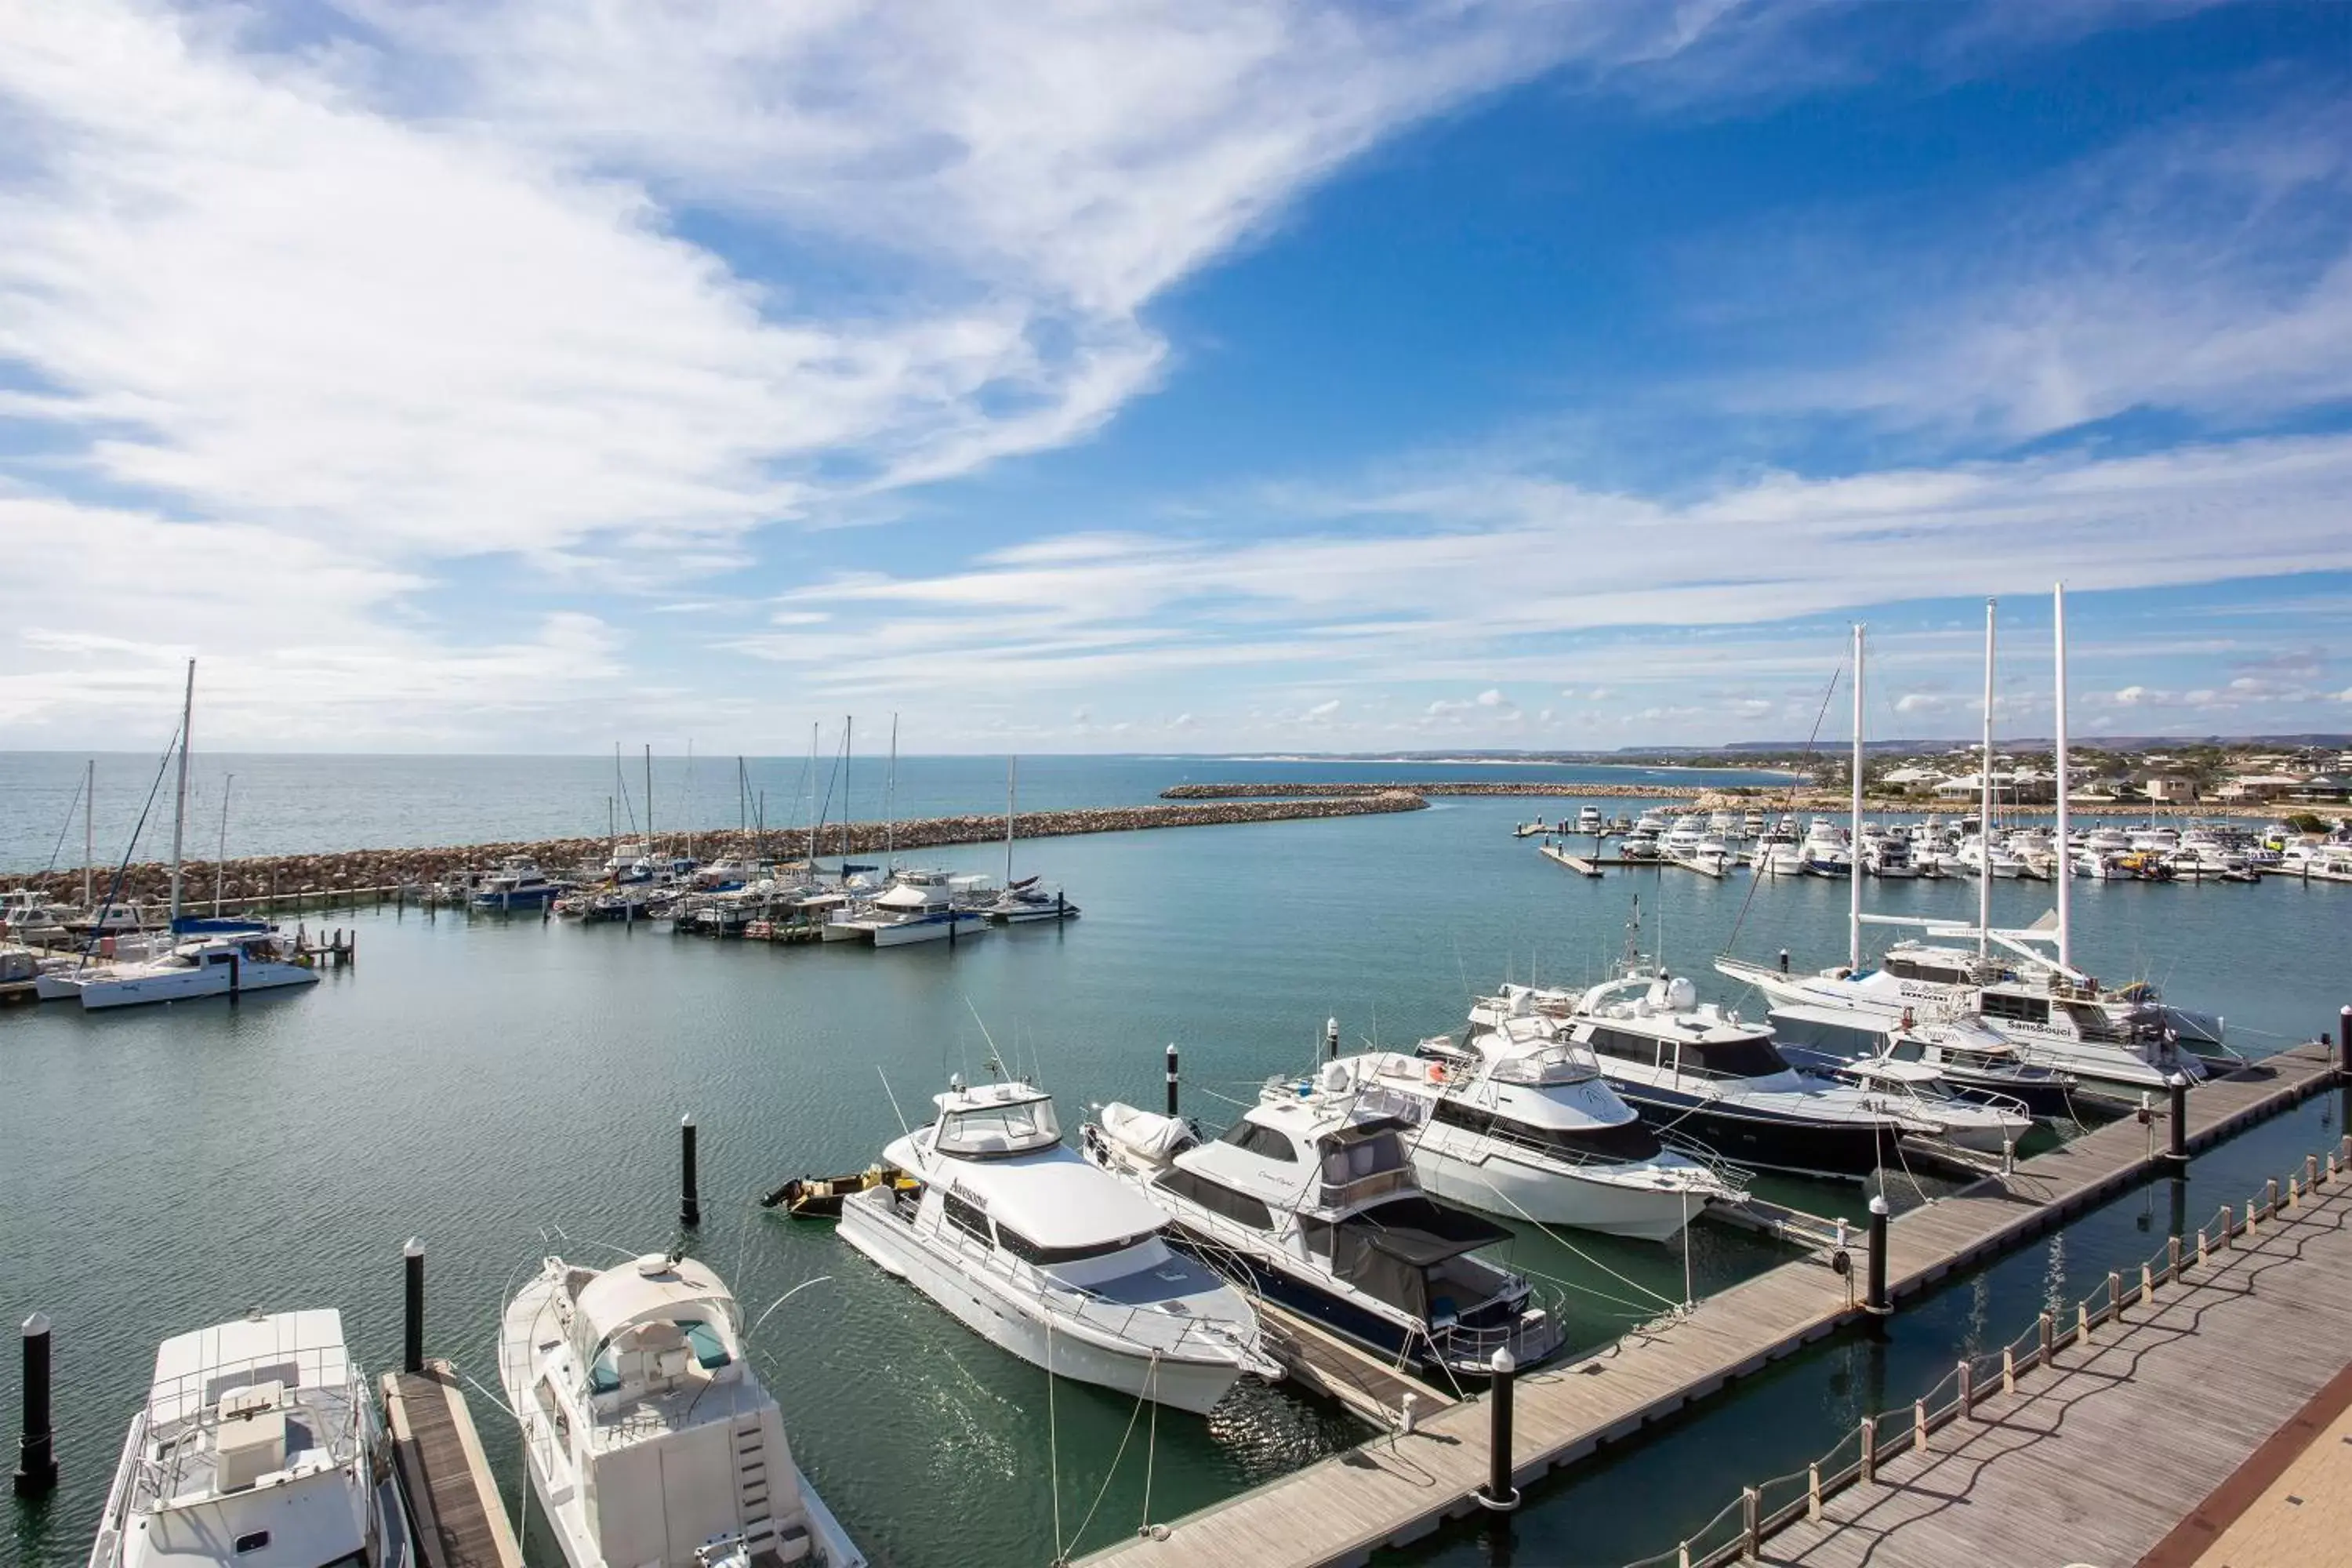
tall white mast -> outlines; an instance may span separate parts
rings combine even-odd
[[[1980,960],[1989,958],[1991,902],[1991,874],[1993,790],[1993,710],[1995,676],[1997,598],[1988,598],[1986,614],[1982,747],[1980,762],[1979,940]]]
[[[229,773],[225,778],[218,846],[215,861],[215,884],[213,903],[213,914],[217,919],[222,911],[226,858],[226,839],[231,792],[235,774]]]
[[[1862,827],[1864,803],[1864,624],[1856,623],[1853,629],[1853,734],[1851,808],[1849,847],[1850,916],[1849,969],[1858,973],[1862,966],[1862,885],[1864,877]]]
[[[2054,748],[2056,858],[2057,955],[2061,969],[2071,970],[2071,885],[2073,869],[2069,844],[2070,819],[2069,796],[2068,712],[2069,699],[2065,634],[2063,586],[2062,582],[2053,586],[2053,617],[2055,661],[2055,710]]]
[[[644,750],[645,790],[646,801],[646,833],[647,855],[651,856],[657,853],[654,828],[653,787],[653,773],[650,744],[646,742]]]
[[[175,816],[170,885],[170,915],[175,929],[183,911],[183,856],[185,819],[190,730],[193,708],[193,687],[195,661],[192,658],[188,663],[180,748],[177,769]]]
[[[1017,759],[1008,757],[1008,797],[1005,839],[1006,864],[1005,883],[1009,889],[1013,880],[1013,846]]]
[[[898,713],[892,715],[888,769],[886,778],[886,862],[895,867],[895,831],[896,820],[895,795],[898,737]]]
[[[814,775],[819,755],[820,722],[812,721],[812,744],[809,772],[809,787],[806,806],[809,841],[808,858],[809,874],[813,877],[817,873],[818,832]]]
[[[88,762],[84,796],[85,815],[85,857],[82,905],[85,910],[94,910],[96,907],[93,900],[94,844],[94,778],[95,762],[93,757]]]

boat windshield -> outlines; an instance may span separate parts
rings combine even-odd
[[[934,1147],[941,1154],[982,1158],[1029,1152],[1060,1143],[1061,1132],[1052,1099],[1043,1096],[1007,1102],[972,1105],[942,1113]]]
[[[1496,1060],[1489,1073],[1496,1081],[1535,1086],[1559,1086],[1581,1081],[1596,1076],[1596,1069],[1587,1054],[1556,1042],[1533,1050],[1517,1052]]]

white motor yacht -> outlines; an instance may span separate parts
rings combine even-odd
[[[2136,1098],[2140,1091],[2164,1092],[2168,1073],[2179,1069],[2195,1080],[2205,1076],[2195,1057],[2176,1043],[2182,1037],[2221,1041],[2221,1019],[2163,1006],[2145,986],[2110,993],[2091,981],[1927,942],[1906,942],[1892,945],[1878,966],[1855,972],[1843,967],[1785,975],[1769,966],[1721,956],[1715,964],[1720,973],[1756,985],[1768,998],[1775,1017],[1819,1028],[1848,1031],[1873,1040],[1920,1022],[1971,1017],[2016,1047],[2021,1061],[2074,1074],[2089,1091]]]
[[[966,895],[980,879],[956,877],[943,871],[906,869],[895,873],[889,885],[862,904],[847,907],[829,920],[824,933],[825,940],[855,940],[887,947],[971,935],[987,931],[989,918],[969,904]]]
[[[1082,1140],[1087,1158],[1129,1182],[1173,1220],[1194,1251],[1256,1290],[1388,1359],[1467,1378],[1488,1376],[1496,1351],[1507,1348],[1521,1366],[1534,1365],[1559,1349],[1565,1328],[1558,1315],[1536,1304],[1527,1279],[1475,1255],[1511,1235],[1475,1214],[1432,1200],[1420,1187],[1401,1137],[1412,1126],[1405,1098],[1382,1085],[1360,1083],[1336,1062],[1308,1079],[1274,1079],[1221,1139],[1204,1143],[1181,1121],[1113,1102]]]
[[[1589,1052],[1613,1090],[1654,1124],[1676,1130],[1742,1166],[1832,1177],[1864,1177],[1894,1157],[1895,1142],[1906,1135],[1941,1136],[1941,1121],[1830,1079],[1797,1071],[1777,1050],[1770,1032],[1716,1005],[1698,1002],[1690,980],[1629,966],[1627,973],[1578,994],[1507,985],[1499,997],[1473,1008],[1472,1020],[1495,1025],[1512,1014],[1531,1013],[1550,1018],[1563,1038]]]
[[[90,1568],[404,1568],[417,1560],[399,1486],[364,1376],[347,1351],[340,1313],[327,1310],[260,1313],[163,1341],[147,1396],[130,1429],[89,1560]]]
[[[656,1253],[600,1271],[551,1257],[505,1309],[496,1349],[501,1384],[520,1422],[530,1482],[571,1568],[764,1568],[772,1562],[814,1568],[861,1568],[866,1561],[811,1487],[791,1455],[778,1406],[746,1360],[741,1315],[733,1295],[709,1268],[690,1258]]]
[[[1744,1190],[1693,1146],[1670,1150],[1611,1089],[1588,1056],[1559,1042],[1545,1019],[1515,1016],[1496,1029],[1472,1029],[1461,1043],[1441,1037],[1423,1043],[1420,1056],[1378,1051],[1339,1060],[1353,1081],[1395,1090],[1408,1108],[1402,1118],[1417,1128],[1411,1140],[1412,1160],[1424,1189],[1443,1198],[1503,1215],[1661,1242],[1669,1241],[1710,1203],[1740,1198]]]
[[[961,1086],[936,1097],[937,1120],[887,1146],[884,1160],[913,1182],[887,1181],[847,1197],[841,1208],[840,1237],[886,1271],[910,1283],[984,1338],[1053,1373],[1204,1415],[1245,1374],[1278,1379],[1282,1369],[1262,1347],[1256,1314],[1238,1291],[1163,1239],[1168,1216],[1129,1185],[1097,1168],[1063,1142],[1051,1096],[1025,1082]]]

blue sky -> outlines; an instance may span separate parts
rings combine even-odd
[[[2001,723],[2048,731],[2050,584],[2066,581],[2079,733],[2352,731],[2352,6],[2126,0],[1489,5],[578,5],[368,0],[227,7],[0,2],[0,747],[142,745],[168,731],[180,659],[200,657],[205,739],[249,749],[599,751],[614,740],[771,752],[845,711],[926,752],[1607,747],[1803,736],[1854,618],[1872,626],[1874,731],[1958,736],[1978,725],[1981,598],[2002,598]]]

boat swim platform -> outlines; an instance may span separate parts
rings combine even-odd
[[[1523,1489],[1551,1469],[1569,1468],[1861,1319],[1859,1256],[1841,1273],[1817,1253],[1766,1271],[1589,1355],[1553,1363],[1516,1379],[1514,1484]],[[1487,1479],[1489,1413],[1484,1394],[1454,1404],[1417,1425],[1413,1435],[1388,1434],[1081,1560],[1091,1568],[1140,1568],[1208,1563],[1269,1568],[1364,1563],[1378,1548],[1408,1542],[1480,1509],[1475,1494]],[[2167,1166],[2161,1110],[2153,1122],[2122,1119],[1895,1219],[1888,1227],[1889,1299],[1898,1302],[1960,1269],[2021,1243]],[[2189,1149],[2204,1148],[2338,1082],[2326,1043],[2312,1041],[2201,1085],[2187,1096]]]
[[[453,1366],[446,1361],[427,1361],[421,1373],[383,1373],[380,1386],[423,1568],[522,1568],[522,1556]]]
[[[1818,1520],[1802,1516],[1761,1540],[1754,1560],[1791,1568],[1936,1568],[1971,1561],[2020,1568],[2058,1568],[2075,1563],[2183,1568],[2200,1563],[2264,1568],[2345,1560],[2344,1531],[2352,1521],[2352,1436],[2326,1436],[2352,1404],[2352,1188],[2336,1180],[2212,1256],[2190,1275],[2131,1303],[2084,1343],[2069,1343],[2005,1392],[1997,1384],[1917,1445],[1878,1465],[1872,1478],[1822,1500]],[[2316,1463],[2301,1464],[2315,1437],[2326,1438]]]

